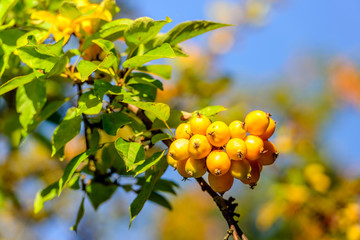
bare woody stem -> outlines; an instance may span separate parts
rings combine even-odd
[[[213,190],[202,177],[196,178],[196,180],[200,186],[203,191],[208,193],[213,199],[221,212],[227,223],[229,227],[230,232],[233,236],[234,240],[248,240],[243,232],[238,225],[236,220],[233,218],[240,215],[234,212],[237,205],[236,203],[233,203],[235,199],[231,197],[228,201]],[[134,113],[143,121],[147,128],[147,129],[151,129],[152,122],[147,117],[142,110],[132,105],[127,105],[128,109]],[[169,147],[172,142],[171,140],[163,140],[163,143]],[[162,133],[161,129],[152,131],[153,134]]]

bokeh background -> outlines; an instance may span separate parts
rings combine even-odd
[[[228,123],[236,119],[243,120],[247,112],[258,108],[272,113],[278,127],[272,141],[277,145],[280,155],[274,165],[264,168],[258,186],[253,190],[237,181],[225,197],[234,196],[239,204],[238,211],[241,215],[239,223],[249,239],[360,239],[360,159],[359,154],[360,118],[360,45],[359,16],[360,2],[356,0],[339,1],[333,0],[245,0],[239,1],[193,0],[173,1],[151,0],[116,1],[121,9],[116,18],[148,16],[159,21],[168,16],[174,21],[164,27],[165,31],[186,20],[204,19],[233,24],[234,26],[214,31],[181,44],[190,57],[168,62],[174,67],[172,80],[164,82],[164,92],[158,92],[158,102],[165,102],[175,109],[191,111],[210,105],[222,105],[229,109],[215,117]],[[178,182],[177,196],[168,195],[172,206],[172,212],[148,201],[129,231],[128,206],[136,195],[119,190],[95,212],[87,200],[85,205],[86,211],[77,235],[68,229],[73,225],[82,196],[81,192],[66,190],[61,197],[45,204],[45,210],[37,215],[33,215],[33,200],[37,191],[57,179],[61,173],[64,164],[50,158],[48,139],[55,127],[48,123],[43,124],[17,148],[15,144],[19,132],[10,127],[16,116],[0,97],[0,239],[154,239],[222,239],[225,235],[227,226],[214,203],[198,186],[195,181],[181,182],[182,178],[169,168],[163,177]],[[84,149],[82,135],[67,145],[66,153],[69,159]]]

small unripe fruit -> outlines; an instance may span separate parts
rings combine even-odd
[[[186,139],[190,139],[191,135],[192,137],[191,127],[190,129],[190,124],[185,123],[181,123],[176,129],[175,136],[176,139],[180,139],[182,138]]]
[[[269,124],[269,122],[270,114],[264,112],[260,110],[256,110],[247,114],[245,118],[245,126],[247,127],[247,131],[252,135],[260,136],[260,135],[264,134]]]
[[[246,179],[248,176],[251,170],[251,167],[249,161],[248,162],[245,158],[244,160],[238,161],[231,160],[231,166],[229,171],[233,177],[239,179],[239,180]]]
[[[224,122],[220,121],[216,121],[209,126],[206,131],[206,136],[209,142],[214,146],[219,147],[223,146],[229,141],[230,137],[230,132],[229,128]]]
[[[270,138],[273,134],[275,130],[276,126],[276,122],[271,118],[269,118],[269,125],[266,130],[265,133],[259,136],[261,138],[264,140],[266,140]]]
[[[169,155],[174,159],[178,161],[184,160],[189,158],[188,147],[189,140],[187,139],[178,139],[174,141],[173,141],[170,146],[169,149]]]
[[[264,144],[262,139],[257,136],[249,135],[244,139],[247,149],[246,159],[250,160],[254,160],[259,159],[264,149]]]
[[[176,170],[177,166],[177,163],[178,161],[174,159],[168,154],[167,153],[167,158],[166,158],[169,165],[175,168]]]
[[[211,122],[207,117],[199,113],[196,113],[194,117],[191,119],[189,123],[191,128],[192,133],[195,134],[205,135],[206,133],[206,129],[210,126]]]
[[[240,180],[245,184],[249,184],[252,189],[254,187],[259,180],[260,176],[260,163],[259,165],[258,161],[250,161],[251,169],[250,173],[247,178]]]
[[[185,167],[186,164],[188,160],[187,158],[186,160],[178,161],[177,166],[177,170],[180,175],[186,179],[192,177],[186,172]]]
[[[207,138],[204,135],[196,134],[195,135],[191,137],[189,141],[188,150],[190,157],[194,158],[195,159],[201,159],[206,157],[211,152],[212,148],[211,144],[209,143]]]
[[[241,160],[245,158],[247,153],[247,148],[245,143],[242,139],[238,138],[231,138],[226,145],[226,152],[230,158],[230,159],[235,160]]]
[[[257,160],[263,165],[269,165],[273,164],[278,156],[278,154],[277,150],[275,146],[272,142],[266,140],[265,142],[264,140],[264,150],[259,159]]]
[[[229,127],[231,138],[237,138],[244,139],[246,136],[247,131],[244,122],[238,121],[240,120],[236,120],[232,122],[231,122],[229,126]]]
[[[224,175],[225,174],[229,171],[231,164],[230,158],[228,156],[224,151],[220,150],[213,150],[208,156],[206,160],[206,163],[207,167],[211,174],[218,176]]]
[[[207,172],[206,163],[205,159],[195,159],[190,157],[186,162],[185,167],[185,169],[186,173],[192,177],[197,178],[201,177]]]
[[[211,174],[208,174],[208,180],[211,187],[215,192],[219,192],[221,194],[225,193],[226,191],[230,190],[233,184],[234,180],[233,176],[229,173],[227,173],[225,174],[220,176],[216,176]]]

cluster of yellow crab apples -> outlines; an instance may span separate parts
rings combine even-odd
[[[170,165],[177,169],[178,173],[185,178],[201,178],[208,170],[208,182],[213,190],[222,194],[231,188],[235,178],[239,180],[253,188],[259,180],[263,165],[269,165],[273,164],[278,155],[275,145],[268,140],[273,134],[275,130],[275,122],[270,116],[272,115],[259,110],[255,110],[246,115],[244,122],[237,120],[231,122],[229,126],[221,121],[216,121],[212,123],[209,118],[197,112],[194,117],[187,123],[181,123],[177,128],[175,134],[175,139],[170,146],[168,151],[167,160]]]

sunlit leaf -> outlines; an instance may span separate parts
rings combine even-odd
[[[128,170],[131,170],[138,165],[144,162],[145,160],[145,151],[141,144],[140,144],[136,142],[129,142],[125,140],[122,138],[118,138],[115,143],[115,146],[120,155],[124,160]]]
[[[59,185],[58,181],[54,183],[42,190],[37,193],[34,202],[34,212],[35,214],[41,211],[43,208],[45,202],[51,200],[57,196],[58,196],[59,186]]]
[[[77,215],[75,224],[69,229],[74,231],[77,232],[78,224],[79,224],[81,220],[84,215],[85,210],[84,205],[84,203],[85,197],[83,197],[79,207]]]
[[[181,23],[175,27],[163,36],[159,42],[159,44],[166,43],[170,43],[168,44],[174,45],[186,40],[207,32],[223,27],[230,26],[229,24],[225,24],[208,21],[204,21],[197,20],[199,21],[189,21]]]
[[[62,121],[59,125],[55,130],[53,135],[52,142],[53,146],[52,147],[52,156],[53,156],[61,149],[65,146],[65,144],[75,137],[75,136],[79,134],[81,125],[81,121],[82,121],[79,109],[73,107],[68,110],[66,115]]]
[[[162,140],[171,139],[172,139],[172,136],[170,134],[164,133],[160,133],[155,135],[151,138],[151,142],[154,144]]]
[[[219,113],[220,112],[227,110],[227,109],[222,106],[218,105],[216,106],[209,106],[204,108],[194,112],[199,112],[199,113],[204,115],[208,117],[210,117]]]
[[[59,183],[59,187],[58,194],[59,196],[61,194],[62,190],[72,177],[79,165],[90,156],[94,154],[98,149],[96,148],[94,149],[90,149],[78,155],[71,160],[66,166],[64,170],[64,174],[63,175],[60,179],[58,183]]]
[[[135,68],[141,66],[146,63],[157,59],[166,58],[175,58],[176,56],[174,52],[169,44],[165,43],[159,47],[147,52],[143,55],[141,55],[135,56],[127,60],[123,63],[123,67],[130,68]]]
[[[93,91],[88,91],[84,93],[80,96],[78,107],[82,113],[84,113],[90,115],[94,115],[99,114],[102,108],[102,103],[96,95],[94,95]]]
[[[136,70],[153,74],[157,75],[165,79],[169,79],[171,78],[171,74],[172,68],[170,65],[148,65],[144,66],[141,66],[136,68]]]
[[[126,103],[133,105],[139,108],[149,112],[153,114],[159,119],[165,122],[169,119],[170,113],[170,108],[167,104],[163,103],[145,102],[139,102],[133,101],[130,99],[124,99],[123,102]]]
[[[34,73],[30,73],[30,74],[22,76],[16,77],[8,81],[2,85],[0,87],[0,96],[7,92],[8,92],[18,87],[28,83],[32,81],[36,78]]]
[[[158,152],[154,153],[151,157],[145,160],[142,164],[137,166],[134,170],[136,172],[135,176],[144,172],[150,168],[150,167],[154,165],[159,161],[160,161],[164,154],[165,150],[161,152]]]
[[[148,17],[142,17],[137,19],[126,29],[125,34],[125,40],[127,45],[131,48],[133,48],[143,43],[156,36],[159,31],[161,30],[164,25],[172,21],[167,16],[166,20],[156,21]]]
[[[154,167],[154,168],[148,170],[145,175],[145,181],[138,195],[131,204],[129,210],[131,220],[130,221],[130,226],[135,217],[139,214],[143,207],[145,203],[149,198],[157,181],[158,181],[163,174],[167,167],[167,164],[166,159],[162,158],[161,157],[161,161],[158,162]]]

